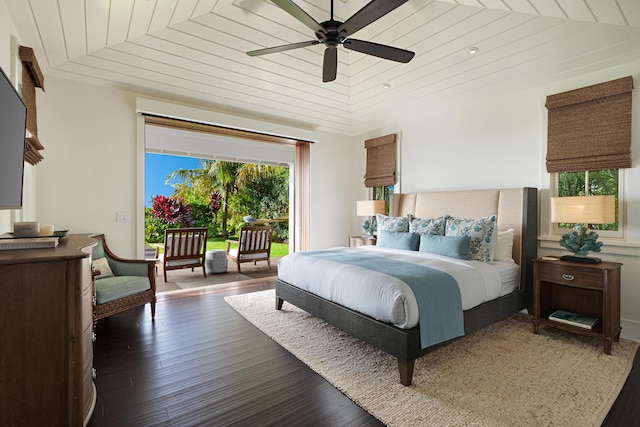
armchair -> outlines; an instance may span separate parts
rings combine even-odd
[[[167,282],[167,271],[176,269],[189,268],[193,271],[195,267],[202,267],[204,277],[206,277],[205,261],[207,240],[208,236],[208,228],[204,227],[197,227],[195,228],[178,228],[165,230],[164,252],[161,256],[164,276],[164,281]]]
[[[125,259],[117,256],[108,248],[104,234],[91,236],[99,243],[92,249],[92,268],[95,282],[93,312],[93,324],[94,330],[98,320],[147,303],[151,303],[151,316],[155,317],[156,293],[155,270],[155,260],[139,260]]]
[[[266,260],[269,269],[271,269],[270,260],[270,255],[273,227],[265,226],[244,226],[240,231],[240,235],[238,241],[227,239],[227,258],[237,263],[238,274],[242,272],[240,264],[246,262],[254,262],[254,264],[258,261]],[[238,244],[238,248],[230,248],[233,243]]]

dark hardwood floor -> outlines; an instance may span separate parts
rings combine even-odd
[[[631,427],[640,426],[640,351],[638,351],[635,356],[632,369],[618,397],[612,406],[602,425],[608,427]],[[612,350],[615,351],[615,345]]]
[[[150,307],[135,309],[98,321],[94,351],[94,364],[97,370],[96,384],[98,395],[95,411],[89,423],[89,427],[112,426],[298,426],[378,426],[382,424],[244,319],[223,301],[224,296],[273,288],[273,279],[257,279],[175,294],[159,294],[155,322],[150,321]],[[640,354],[637,354],[628,380],[605,420],[603,426],[640,426]]]
[[[98,393],[96,408],[88,426],[264,426],[268,425],[293,426],[378,426],[382,424],[248,322],[224,302],[223,296],[227,295],[273,288],[273,280],[244,281],[241,285],[220,285],[209,291],[198,290],[179,295],[159,295],[155,322],[150,321],[150,307],[131,310],[99,321],[96,331],[97,340],[94,346],[94,364],[97,371],[96,386]]]

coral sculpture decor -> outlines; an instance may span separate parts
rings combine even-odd
[[[589,251],[597,252],[601,251],[602,242],[597,242],[598,234],[593,231],[587,233],[587,229],[581,226],[566,233],[559,242],[560,246],[564,247],[575,256],[580,257],[586,257]]]

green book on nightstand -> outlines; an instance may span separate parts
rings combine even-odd
[[[583,315],[565,311],[561,310],[555,310],[549,317],[550,320],[568,324],[587,329],[592,329],[594,325],[598,322],[598,318]]]

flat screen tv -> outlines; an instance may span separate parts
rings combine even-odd
[[[27,109],[21,98],[2,69],[0,68],[1,75],[0,80],[0,209],[16,209],[22,206],[25,140],[26,119]]]

